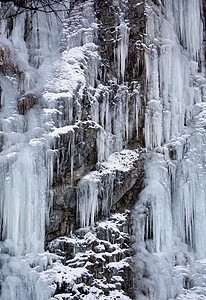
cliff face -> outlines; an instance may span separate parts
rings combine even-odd
[[[105,191],[97,194],[98,200],[91,200],[98,203],[98,211],[94,211],[99,217],[106,216],[112,208],[134,185],[138,185],[137,189],[141,189],[143,168],[142,157],[136,165],[136,176],[131,170],[127,175],[119,173],[107,176],[98,175],[102,170],[101,161],[105,160],[113,151],[120,151],[124,148],[141,148],[144,144],[143,132],[144,120],[144,81],[143,77],[144,69],[143,49],[140,43],[140,37],[143,41],[143,32],[144,10],[144,4],[136,5],[137,17],[141,16],[136,29],[137,37],[134,32],[130,34],[132,24],[136,19],[132,19],[133,5],[125,2],[112,3],[111,1],[98,2],[94,4],[89,2],[76,4],[66,22],[70,25],[65,31],[65,43],[69,49],[75,39],[75,46],[85,59],[82,65],[84,81],[79,82],[78,91],[81,90],[82,96],[71,101],[69,109],[70,116],[66,116],[65,125],[80,121],[68,132],[62,133],[58,131],[54,144],[54,150],[59,151],[55,165],[53,182],[54,192],[54,208],[56,208],[55,203],[61,198],[66,211],[62,215],[63,206],[59,217],[58,209],[54,209],[48,229],[48,236],[55,236],[55,229],[63,235],[70,231],[67,226],[62,229],[62,223],[67,218],[73,217],[73,224],[67,224],[75,228],[79,223],[76,203],[80,197],[81,191],[84,185],[85,193],[91,194],[90,180],[96,176],[101,181],[102,187],[93,187]],[[92,173],[91,177],[88,181],[88,187],[85,186],[86,180],[78,182],[80,178],[97,168],[96,173]],[[62,99],[55,90],[54,94],[57,101],[63,102],[62,106],[68,105],[68,98]],[[83,24],[79,23],[76,29],[74,15],[84,20]],[[116,198],[116,183],[121,176],[121,184],[117,187],[120,191]],[[130,208],[136,199],[124,206]],[[106,194],[114,200],[104,199]],[[93,16],[88,19],[88,15],[92,11]],[[74,45],[73,48],[64,51],[72,52]],[[111,190],[112,185],[115,191],[106,191]],[[64,114],[68,110],[62,109]],[[90,225],[88,221],[83,225]],[[132,64],[136,67],[131,70]],[[87,24],[85,29],[85,16]]]
[[[1,237],[1,299],[8,299],[99,299],[185,299],[182,293],[189,297],[194,289],[201,294],[204,286],[204,265],[193,260],[206,258],[205,235],[205,141],[205,73],[204,22],[205,2],[189,0],[179,2],[175,0],[160,1],[118,0],[95,1],[89,0],[77,0],[67,2],[68,10],[60,14],[61,22],[52,14],[26,12],[13,19],[1,19],[0,54],[0,123],[0,150],[1,186],[0,205]],[[1,4],[1,14],[15,12],[17,8],[8,4]]]

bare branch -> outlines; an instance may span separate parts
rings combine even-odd
[[[0,16],[1,19],[10,18],[12,18],[27,11],[39,12],[48,13],[53,13],[60,22],[62,20],[61,19],[58,13],[62,12],[69,11],[68,6],[67,7],[68,1],[67,0],[63,1],[57,0],[39,0],[41,1],[33,0],[0,0],[0,3],[6,3],[10,4],[7,9],[7,13],[6,11],[3,16]],[[12,6],[17,8],[15,12],[13,11],[15,10],[11,10]]]

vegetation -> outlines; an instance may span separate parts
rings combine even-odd
[[[6,13],[0,18],[5,18],[14,17],[24,12],[28,11],[39,12],[50,13],[54,13],[59,20],[59,16],[58,13],[65,11],[68,11],[70,7],[70,2],[69,0],[62,0],[64,1],[58,0],[39,0],[41,1],[33,0],[4,0],[0,0],[0,3],[4,3],[8,5],[8,10],[7,8]],[[16,9],[14,10],[12,9],[15,5]]]

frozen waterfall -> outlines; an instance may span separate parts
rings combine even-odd
[[[67,1],[63,11],[59,10],[60,21],[52,14],[28,11],[13,18],[4,18],[4,13],[15,12],[18,7],[0,1],[0,212],[0,287],[0,300],[124,299],[155,300],[205,299],[206,219],[206,161],[205,48],[204,41],[205,29],[204,2],[200,0],[157,0],[131,1],[125,0],[97,1],[93,0],[77,1]],[[31,103],[32,96],[36,101]]]
[[[201,279],[192,279],[189,288],[184,283],[184,275],[188,273],[187,264],[192,264],[192,259],[205,259],[205,207],[206,191],[204,183],[206,177],[205,152],[205,102],[205,82],[203,50],[203,23],[201,17],[202,2],[196,1],[172,1],[168,0],[163,7],[160,3],[159,9],[152,5],[147,5],[147,47],[145,53],[147,85],[147,102],[145,118],[145,141],[147,149],[151,149],[145,169],[146,173],[145,182],[146,186],[141,193],[134,211],[134,218],[136,219],[137,249],[136,259],[142,261],[144,266],[137,277],[137,294],[146,294],[149,299],[198,299],[197,293],[204,296],[204,291],[201,292],[202,287],[195,287],[202,284]],[[177,297],[177,293],[182,293],[181,286],[177,284],[178,275],[184,288],[184,293]],[[144,279],[143,270],[149,274]],[[167,281],[170,277],[171,285],[167,286]],[[157,271],[153,269],[152,264],[156,264]],[[135,266],[140,270],[139,261]],[[191,286],[196,291],[192,292]]]

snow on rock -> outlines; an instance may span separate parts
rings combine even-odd
[[[132,281],[132,271],[131,267],[133,251],[130,247],[131,243],[129,235],[129,214],[126,212],[122,214],[114,214],[107,221],[97,223],[89,230],[82,228],[72,233],[71,237],[61,237],[49,243],[48,250],[57,254],[64,258],[61,264],[58,262],[53,264],[53,269],[43,272],[41,276],[48,276],[48,274],[53,274],[53,281],[56,285],[56,291],[53,299],[76,299],[75,297],[82,299],[102,298],[113,299],[130,299],[132,291],[127,290],[127,282]],[[123,232],[127,226],[127,232]]]
[[[77,190],[78,212],[80,216],[80,222],[81,226],[88,226],[94,223],[95,218],[98,213],[101,212],[101,215],[107,215],[110,210],[123,196],[128,190],[130,190],[135,183],[141,171],[141,166],[140,153],[137,151],[127,150],[123,150],[123,151],[111,154],[107,161],[102,163],[98,165],[98,170],[94,171],[83,177],[82,177],[77,186]]]
[[[196,263],[194,259],[202,259],[206,256],[205,231],[205,115],[205,91],[202,1],[186,0],[149,1],[143,2],[133,1],[132,5],[126,0],[98,1],[68,1],[69,12],[61,14],[62,23],[58,23],[54,15],[28,12],[11,19],[0,19],[0,124],[0,180],[1,266],[0,274],[2,299],[40,300],[57,299],[134,299],[131,268],[132,258],[135,249],[135,280],[137,297],[163,300],[171,298],[181,299],[204,298],[205,288],[204,262]],[[111,210],[129,208],[135,203],[133,220],[136,242],[133,251],[130,246],[132,242],[131,221],[126,213],[113,215],[108,220],[96,223],[97,219],[108,216]],[[35,94],[39,103],[30,107],[25,115],[18,114],[18,100],[25,94]],[[53,240],[48,246],[48,250],[56,254],[43,253],[45,240],[45,222],[48,241],[59,235],[70,235]],[[144,156],[139,150],[122,150],[128,147],[132,149],[146,145]],[[2,3],[0,15],[10,8],[8,3]],[[79,225],[85,228],[75,230]],[[16,9],[12,4],[11,11]],[[144,190],[142,183],[144,177]]]

